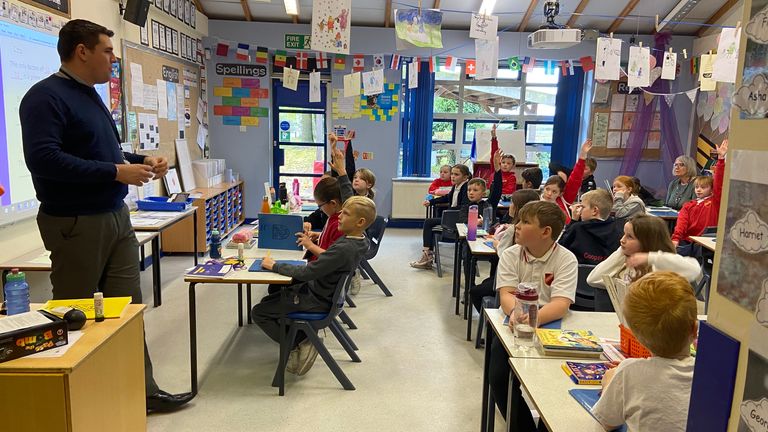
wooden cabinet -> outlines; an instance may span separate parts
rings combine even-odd
[[[197,246],[199,252],[204,253],[208,249],[212,230],[218,230],[223,238],[244,222],[245,217],[243,200],[244,192],[244,184],[242,180],[234,183],[223,183],[210,188],[198,188],[191,191],[193,193],[199,193],[201,197],[194,200],[193,205],[197,207],[197,221],[198,229]],[[193,218],[188,218],[162,232],[162,251],[167,252],[177,252],[194,253],[193,239],[194,235]]]

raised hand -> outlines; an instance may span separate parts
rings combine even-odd
[[[716,148],[719,159],[725,159],[728,149],[728,139],[724,139],[720,145],[716,145]]]
[[[336,150],[336,146],[338,139],[338,137],[334,134],[336,133],[329,133],[328,136],[328,140],[329,140],[332,152]]]
[[[586,159],[587,156],[593,145],[592,140],[588,138],[582,145],[581,147],[580,154],[580,159]]]
[[[493,158],[493,167],[494,171],[496,171],[500,170],[500,166],[503,156],[504,155],[502,150],[500,149],[494,153]]]
[[[497,124],[493,124],[491,131],[491,136],[494,138],[496,138],[496,134],[497,126],[498,126]]]
[[[340,176],[347,175],[346,168],[346,163],[344,153],[334,145],[334,147],[332,150],[332,159],[331,166],[334,171]]]

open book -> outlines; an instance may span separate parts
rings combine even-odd
[[[592,409],[599,399],[601,390],[597,389],[570,389],[568,392],[578,403],[592,415]],[[613,431],[614,432],[627,432],[627,425],[623,425]]]

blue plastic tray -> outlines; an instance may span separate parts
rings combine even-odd
[[[145,199],[135,201],[137,202],[138,210],[149,211],[184,211],[192,204],[193,200],[189,199],[185,202],[168,202],[166,197],[146,197]]]

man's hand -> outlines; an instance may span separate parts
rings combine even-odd
[[[272,270],[273,266],[274,266],[275,262],[272,258],[267,256],[262,259],[262,264],[261,262],[262,268],[269,270]]]
[[[147,156],[144,160],[144,164],[151,166],[154,173],[154,179],[158,179],[163,177],[168,171],[168,160],[164,157],[151,157]]]
[[[117,169],[116,180],[119,182],[129,185],[141,186],[145,183],[149,182],[155,175],[151,166],[142,164],[116,164],[116,171]]]
[[[586,159],[588,154],[591,149],[593,145],[593,144],[591,139],[588,139],[582,144],[579,156],[580,159]]]
[[[339,176],[343,176],[347,175],[346,168],[346,163],[344,153],[340,149],[336,148],[332,151],[332,158],[331,167]]]
[[[724,139],[721,144],[716,146],[716,148],[719,159],[725,159],[728,149],[728,139]]]

